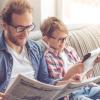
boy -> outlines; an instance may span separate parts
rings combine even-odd
[[[78,74],[82,73],[83,69],[83,64],[78,62],[80,62],[80,59],[76,52],[73,48],[69,46],[65,46],[68,38],[68,31],[66,27],[63,22],[58,19],[55,17],[51,17],[47,19],[46,19],[41,26],[41,28],[40,28],[43,35],[43,40],[44,42],[42,43],[47,43],[48,45],[48,47],[45,53],[45,57],[46,61],[48,67],[49,77],[53,79],[60,79],[64,80],[67,79],[67,80],[71,78],[74,75],[78,73]],[[100,88],[99,86],[97,87],[85,86],[87,87],[83,87],[81,90],[75,91],[76,92],[72,93],[72,97],[70,99],[74,100],[78,100],[83,98],[83,100],[99,99],[100,98],[100,94],[96,99],[96,97],[95,95],[100,92]],[[78,66],[76,66],[75,68],[76,62]],[[94,91],[92,94],[91,91],[94,90]]]

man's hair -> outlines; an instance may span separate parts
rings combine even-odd
[[[29,1],[27,0],[8,0],[4,6],[1,12],[1,19],[8,24],[11,24],[12,22],[12,14],[15,14],[13,13],[18,14],[22,14],[26,12],[28,12],[32,13],[33,10],[31,5]]]
[[[66,27],[63,22],[55,17],[49,17],[41,24],[40,29],[43,35],[44,36],[48,36],[48,37],[52,36],[53,32],[57,31],[64,32],[67,34],[68,34],[68,31]]]

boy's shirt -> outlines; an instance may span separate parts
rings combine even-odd
[[[51,78],[56,79],[63,78],[64,75],[66,71],[66,68],[67,70],[69,66],[72,65],[80,60],[80,59],[75,50],[76,49],[71,48],[73,47],[68,46],[67,48],[63,48],[65,49],[60,53],[52,48],[48,48],[45,53],[46,62],[48,67],[49,75]]]

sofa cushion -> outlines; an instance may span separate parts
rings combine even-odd
[[[29,34],[29,39],[32,39],[36,41],[36,40],[40,40],[42,37],[41,31],[34,31]]]

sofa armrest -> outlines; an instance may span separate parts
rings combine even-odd
[[[42,38],[42,34],[40,30],[36,31],[34,31],[29,34],[29,39],[32,39],[36,41],[41,39]]]

